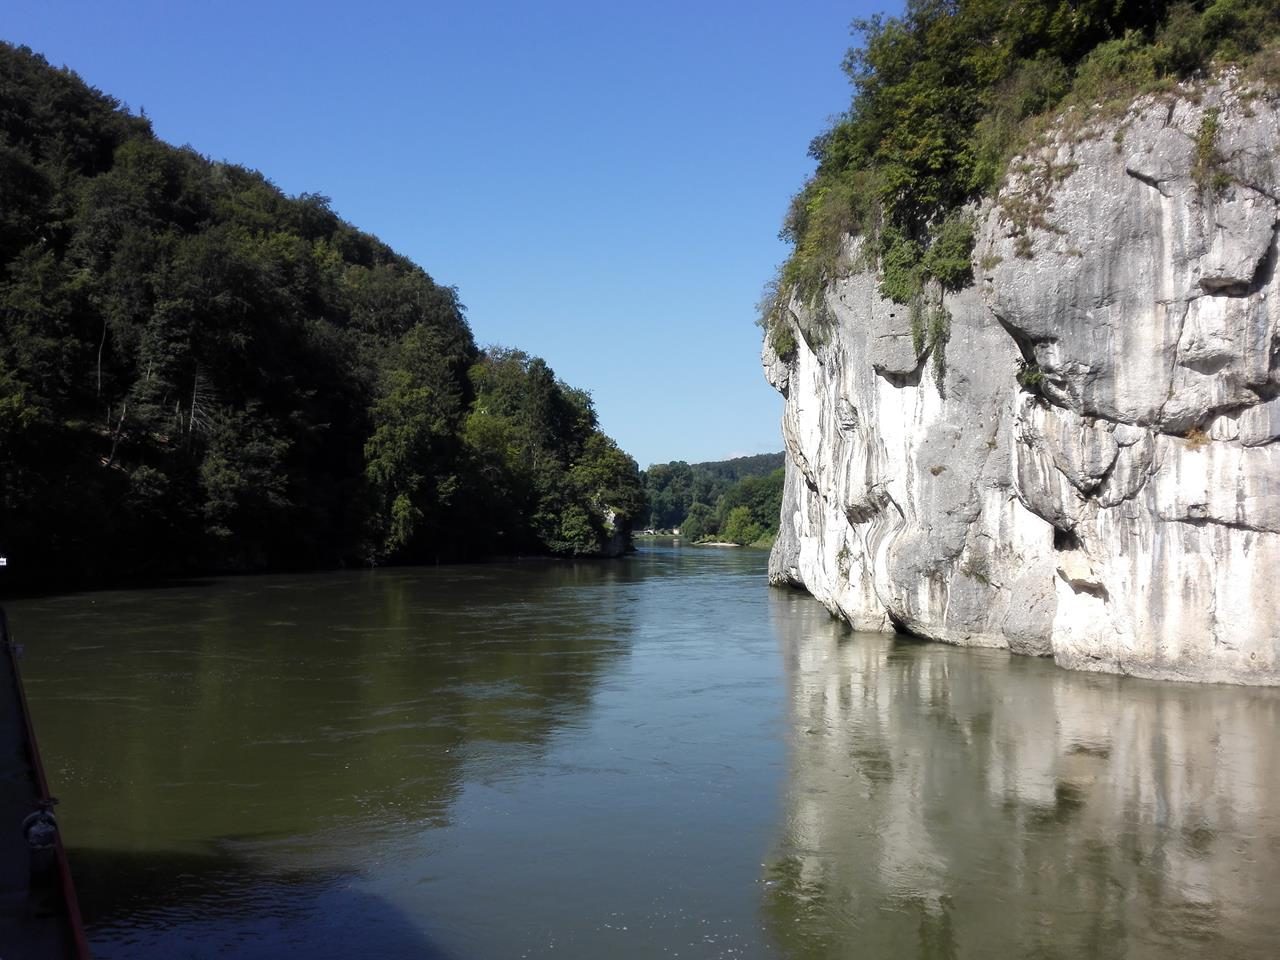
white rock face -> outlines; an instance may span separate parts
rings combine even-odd
[[[952,318],[942,381],[912,343],[908,308],[881,299],[875,275],[851,275],[825,291],[834,324],[819,345],[804,342],[785,361],[764,345],[765,374],[786,398],[783,431],[788,458],[781,530],[771,561],[771,581],[802,586],[858,629],[902,629],[933,639],[1052,656],[1064,667],[1187,680],[1280,684],[1280,287],[1275,271],[1280,217],[1280,97],[1251,94],[1230,77],[1192,97],[1140,99],[1124,119],[1055,142],[1018,164],[993,204],[982,212],[974,286],[944,299]],[[1195,139],[1208,110],[1218,110],[1218,183],[1195,183]],[[1043,228],[1010,222],[1007,200],[1026,196],[1037,180],[1051,183]],[[1017,382],[1024,363],[1041,378],[1029,388]],[[813,326],[794,304],[796,326]]]

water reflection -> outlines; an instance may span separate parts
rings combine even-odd
[[[628,654],[635,609],[619,585],[645,573],[615,564],[582,563],[238,579],[184,588],[45,598],[12,605],[29,647],[27,681],[52,777],[63,800],[68,832],[81,847],[72,856],[99,953],[125,956],[140,915],[168,875],[167,899],[188,900],[188,917],[201,915],[209,895],[237,877],[271,904],[267,917],[289,908],[312,913],[343,886],[331,878],[356,874],[377,859],[377,845],[448,821],[451,806],[468,778],[511,775],[538,759],[552,733],[580,723],[601,674]],[[222,928],[228,950],[242,938],[244,922]],[[258,946],[273,942],[269,930],[248,936]]]
[[[809,597],[766,587],[762,553],[655,548],[623,563],[529,564],[232,580],[187,587],[28,600],[9,610],[29,650],[24,669],[98,956],[659,957],[1074,957],[1273,957],[1280,919],[1273,909],[1280,862],[1280,691],[1189,687],[1065,673],[1042,661],[844,634]]]
[[[1275,895],[1280,888],[1280,691],[1165,684],[1063,672],[1047,662],[871,635],[845,635],[819,608],[777,603],[773,607],[788,674],[792,756],[784,837],[769,866],[764,908],[770,931],[789,957],[1273,957],[1280,937]]]

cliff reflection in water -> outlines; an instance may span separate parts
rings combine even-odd
[[[813,603],[807,617],[785,598],[774,606],[791,696],[792,755],[785,832],[768,871],[764,909],[771,934],[791,957],[1274,957],[1280,938],[1280,748],[1280,690],[1187,686],[1064,672],[1046,662],[873,635],[847,635]]]

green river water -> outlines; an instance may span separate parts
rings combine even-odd
[[[1061,671],[1046,661],[846,631],[805,594],[767,587],[762,552],[651,546],[620,562],[503,564],[213,580],[159,589],[29,599],[9,604],[35,720],[96,957],[105,958],[722,958],[1273,958],[1280,955],[1280,691],[1158,683]]]

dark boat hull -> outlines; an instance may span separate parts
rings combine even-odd
[[[31,816],[52,807],[11,637],[4,612],[0,609],[0,959],[13,960],[68,958],[87,960],[89,955],[75,892],[62,843],[55,832],[48,844],[33,849],[28,837],[41,828]]]

